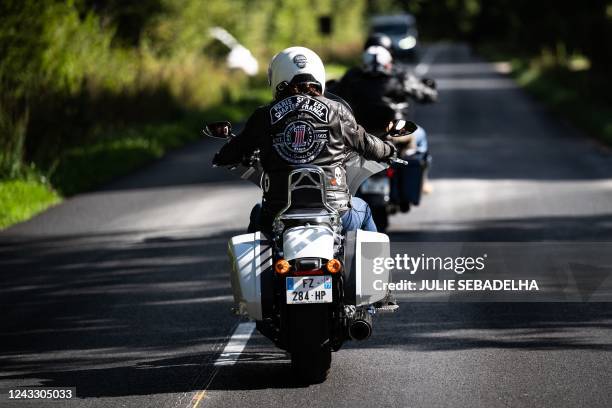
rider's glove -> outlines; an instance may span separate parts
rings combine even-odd
[[[437,87],[436,82],[432,79],[427,78],[423,78],[421,81],[423,85],[423,102],[436,102],[438,97]]]
[[[398,154],[396,146],[390,141],[384,141],[385,144],[388,150],[387,149],[388,154],[385,155],[387,160],[388,162],[389,160],[397,158],[397,154]]]

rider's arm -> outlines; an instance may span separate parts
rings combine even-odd
[[[412,98],[416,101],[422,103],[435,102],[437,98],[437,90],[433,87],[429,86],[421,79],[408,72],[402,72],[397,77],[401,84],[401,91],[407,96]]]
[[[232,139],[220,149],[213,159],[213,164],[218,165],[231,165],[239,163],[246,157],[251,154],[260,147],[260,136],[265,133],[265,126],[267,126],[265,112],[262,108],[258,108],[249,118],[240,134]]]
[[[391,143],[382,141],[381,139],[366,132],[364,128],[356,123],[354,116],[341,105],[340,114],[342,124],[344,128],[343,131],[345,143],[348,147],[356,151],[368,160],[383,161],[395,156],[396,149]]]

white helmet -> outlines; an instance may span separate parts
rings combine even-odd
[[[325,69],[323,63],[318,55],[313,51],[307,48],[295,46],[285,49],[274,56],[271,61],[268,70],[268,81],[275,95],[279,85],[283,83],[289,84],[296,75],[305,74],[311,76],[313,81],[319,84],[323,94],[325,86]]]
[[[362,60],[363,64],[365,70],[369,72],[381,72],[390,73],[391,71],[393,58],[388,50],[381,46],[371,46],[366,49],[362,56]]]

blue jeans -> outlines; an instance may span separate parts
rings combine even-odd
[[[425,130],[421,127],[417,125],[419,127],[418,128],[413,134],[415,138],[417,151],[421,153],[424,153],[428,151],[428,147],[427,134]]]
[[[351,197],[351,201],[352,207],[341,216],[343,228],[343,235],[348,231],[360,229],[367,231],[377,232],[377,228],[373,220],[371,211],[368,204],[360,198],[356,197]],[[250,233],[260,230],[268,230],[272,221],[262,213],[262,206],[259,202],[253,208],[250,215],[250,223],[248,229]]]
[[[377,228],[373,220],[371,210],[368,204],[363,199],[356,197],[351,197],[351,201],[352,207],[342,215],[343,234],[349,231],[360,229],[367,231],[377,232]]]

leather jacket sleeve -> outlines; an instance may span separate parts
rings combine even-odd
[[[341,105],[339,115],[343,129],[343,133],[346,146],[356,151],[368,160],[384,161],[394,156],[395,152],[395,148],[392,144],[384,142],[381,139],[366,132],[362,126],[358,125],[353,116],[348,110]]]
[[[422,80],[411,74],[407,72],[401,74],[399,78],[403,84],[405,94],[420,103],[436,102],[438,94],[436,89],[425,84]]]
[[[260,147],[260,138],[263,133],[261,129],[265,129],[266,125],[265,118],[266,120],[265,112],[262,108],[258,108],[249,118],[240,134],[223,146],[213,159],[213,165],[231,165],[239,163],[246,157],[247,157]]]

